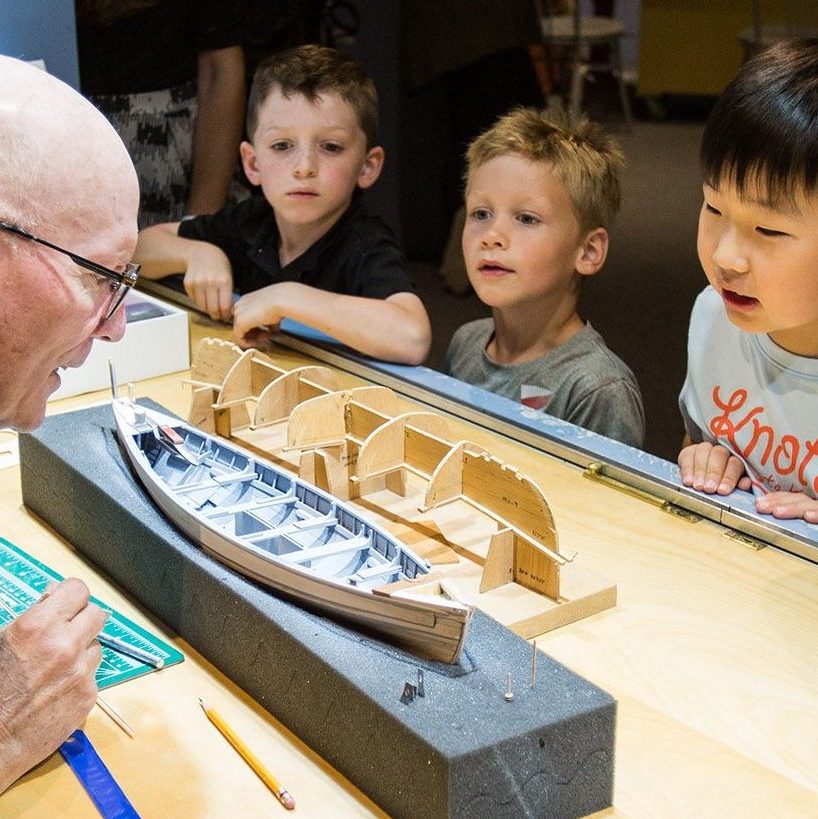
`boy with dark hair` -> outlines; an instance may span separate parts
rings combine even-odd
[[[492,307],[493,317],[466,324],[455,333],[447,353],[446,370],[456,377],[627,444],[641,446],[644,435],[644,419],[640,393],[632,371],[606,347],[602,338],[577,312],[582,280],[602,269],[608,251],[608,229],[619,206],[621,155],[615,145],[586,120],[573,125],[554,120],[533,109],[517,109],[502,117],[470,145],[467,156],[466,187],[466,222],[463,234],[463,252],[470,283],[482,301]]]
[[[376,182],[384,162],[384,150],[377,145],[377,99],[373,83],[356,62],[332,49],[311,44],[276,54],[258,65],[248,105],[248,139],[240,147],[246,177],[265,194],[214,214],[148,228],[141,233],[137,252],[145,277],[156,278],[185,270],[184,288],[200,308],[218,320],[233,317],[234,334],[241,346],[262,346],[269,341],[270,332],[286,317],[305,323],[368,355],[402,363],[419,364],[427,354],[432,337],[426,312],[409,279],[404,258],[385,224],[365,212],[359,193]],[[233,290],[245,295],[232,304]]]
[[[690,323],[687,377],[679,400],[688,436],[678,459],[684,484],[708,493],[729,494],[737,487],[755,492],[757,510],[781,518],[799,518],[818,523],[818,440],[815,405],[818,382],[818,40],[781,42],[747,62],[719,99],[705,127],[701,149],[704,199],[698,226],[698,255],[710,284],[696,300]]]

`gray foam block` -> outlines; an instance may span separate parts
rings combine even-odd
[[[477,610],[460,663],[452,666],[419,659],[277,597],[210,558],[169,524],[137,483],[118,448],[110,407],[102,406],[47,418],[40,430],[19,440],[24,503],[241,687],[380,806],[396,817],[432,817],[579,816],[612,804],[616,702],[607,694],[539,651],[536,687],[531,688],[531,645]],[[417,669],[423,669],[426,697],[400,702],[405,682],[417,683]],[[513,674],[514,701],[504,699],[507,672]]]

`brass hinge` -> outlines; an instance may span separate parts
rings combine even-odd
[[[726,530],[721,534],[725,537],[735,541],[746,547],[751,549],[754,551],[759,551],[765,548],[768,544],[756,538],[738,531],[729,529],[731,530]]]
[[[668,513],[693,523],[700,521],[702,517],[640,488],[631,486],[604,473],[604,465],[600,463],[590,463],[583,473],[584,477],[615,489],[623,493],[642,500]]]

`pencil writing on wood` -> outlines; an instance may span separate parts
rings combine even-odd
[[[235,749],[265,784],[275,795],[284,807],[290,810],[295,809],[295,800],[287,790],[281,786],[256,756],[224,721],[220,715],[199,698],[199,703],[208,718]]]
[[[134,738],[134,730],[129,724],[116,710],[113,706],[98,695],[96,699],[97,706],[116,724],[130,737]],[[0,607],[9,614],[11,619],[16,619],[17,613],[7,602],[1,595],[0,597]],[[42,596],[47,596],[47,593]]]

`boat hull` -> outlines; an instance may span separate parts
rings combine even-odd
[[[167,416],[137,408],[124,401],[113,402],[119,437],[129,462],[153,501],[185,535],[222,563],[294,601],[382,637],[416,655],[449,663],[457,662],[465,640],[472,607],[459,602],[433,596],[411,597],[411,592],[390,592],[366,580],[367,573],[376,578],[402,566],[400,574],[390,574],[384,586],[394,579],[409,579],[421,584],[430,567],[391,536],[329,495],[231,444],[205,434]],[[234,485],[254,489],[260,501],[231,504],[222,514],[218,504],[196,509],[196,501],[212,489],[214,494],[232,492],[229,468],[211,483],[195,479],[213,468],[207,458],[199,465],[192,462],[195,457],[176,444],[165,444],[168,452],[162,452],[153,464],[143,445],[148,439],[155,449],[156,429],[169,427],[186,442],[190,434],[200,450],[217,452],[216,467],[221,467],[234,453],[242,468],[243,482],[236,480]],[[261,515],[279,515],[284,507],[295,509],[297,517],[311,508],[297,500],[302,496],[324,509],[330,503],[335,515],[300,519],[293,523],[258,529]],[[157,470],[161,458],[178,461],[174,448],[192,461],[175,467],[178,473],[194,478],[174,487]],[[322,575],[322,564],[342,564],[351,553],[355,560],[376,564],[339,577]],[[270,489],[267,484],[245,477],[252,471],[271,482],[270,471],[282,476],[287,492],[267,498],[258,491]],[[303,544],[317,532],[337,538],[326,544]],[[225,529],[226,521],[237,530],[258,527],[246,537]],[[367,538],[378,545],[378,550],[355,547]],[[172,481],[177,475],[165,464]],[[382,569],[373,558],[385,561]],[[353,536],[340,538],[339,531]],[[320,525],[330,519],[323,531]]]

